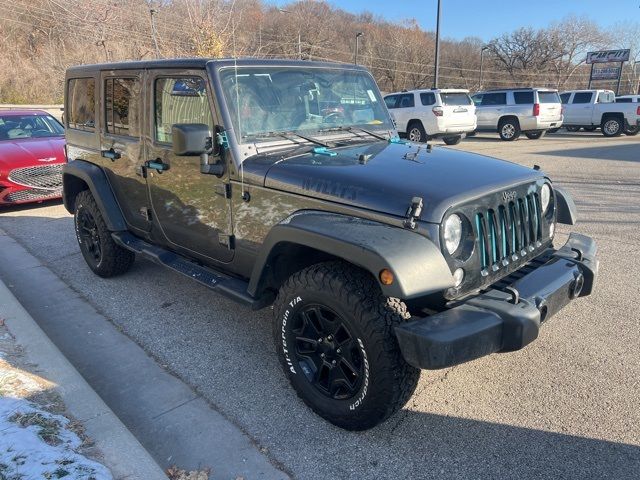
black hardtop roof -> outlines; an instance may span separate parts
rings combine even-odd
[[[197,69],[204,69],[207,65],[212,64],[216,67],[227,67],[236,65],[240,67],[253,66],[282,66],[287,67],[304,66],[317,68],[321,67],[338,68],[345,68],[355,70],[366,70],[365,67],[348,63],[326,62],[299,60],[273,59],[244,58],[234,59],[186,58],[177,58],[175,59],[167,59],[127,61],[113,63],[89,64],[70,67],[67,71],[67,76],[94,73],[98,71],[153,69],[168,69],[173,68],[186,69],[190,68]]]

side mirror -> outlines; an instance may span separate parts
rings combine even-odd
[[[173,124],[172,129],[173,153],[179,156],[198,156],[209,153],[211,149],[211,142],[212,134],[209,128],[206,124]]]

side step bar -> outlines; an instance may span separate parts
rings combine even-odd
[[[202,266],[188,260],[177,254],[158,246],[153,245],[139,238],[128,232],[112,232],[112,237],[117,244],[137,254],[143,255],[148,259],[192,279],[205,286],[253,309],[258,309],[263,306],[261,302],[250,295],[247,291],[248,282],[230,276],[211,268]]]

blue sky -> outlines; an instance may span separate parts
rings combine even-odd
[[[585,15],[602,26],[608,27],[620,21],[640,21],[640,0],[618,0],[612,3],[600,0],[517,0],[510,2],[494,0],[471,1],[455,0],[442,0],[442,10],[441,31],[442,37],[461,39],[468,36],[475,36],[487,41],[504,32],[511,31],[521,26],[543,27],[568,15],[573,14],[580,16]],[[400,20],[408,18],[415,18],[425,30],[435,30],[435,21],[437,0],[329,0],[329,3],[351,12],[358,13],[366,10],[390,20]],[[274,0],[269,3],[281,5],[291,2]]]

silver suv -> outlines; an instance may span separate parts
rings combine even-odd
[[[558,129],[562,124],[563,118],[562,105],[557,90],[544,88],[519,88],[515,89],[498,89],[475,93],[472,98],[476,106],[477,124],[477,131],[490,131],[499,133],[501,139],[507,141],[516,140],[522,132],[530,139],[539,139],[550,129]]]

